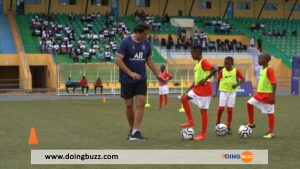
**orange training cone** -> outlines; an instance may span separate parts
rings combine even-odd
[[[108,102],[106,100],[106,98],[105,96],[102,100],[103,104],[104,103]]]
[[[30,133],[28,144],[32,145],[37,144],[38,144],[38,138],[37,137],[35,128],[31,128]]]

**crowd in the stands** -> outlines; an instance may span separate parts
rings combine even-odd
[[[90,62],[92,58],[97,58],[101,61],[109,62],[113,58],[117,48],[116,38],[118,35],[121,39],[125,36],[131,34],[127,27],[123,22],[117,21],[112,15],[106,14],[106,27],[99,31],[93,30],[93,24],[100,21],[101,16],[98,12],[98,14],[81,15],[79,19],[77,15],[70,13],[68,18],[70,22],[74,22],[78,18],[84,26],[81,32],[75,32],[75,29],[69,25],[58,22],[57,15],[48,15],[42,14],[33,16],[31,20],[32,35],[39,38],[40,51],[43,53],[51,52],[56,55],[63,54],[69,54],[70,57],[73,58],[74,62]],[[75,38],[76,33],[79,34],[79,38]],[[101,46],[105,46],[103,50],[101,50]]]
[[[181,30],[178,35],[178,38],[176,39],[171,35],[169,35],[167,39],[163,38],[161,40],[160,45],[168,50],[187,50],[192,46],[196,44],[201,45],[204,51],[209,52],[242,52],[247,50],[247,45],[244,44],[240,41],[238,41],[234,39],[231,41],[227,39],[223,40],[223,41],[219,39],[214,40],[210,40],[207,33],[202,31],[195,31],[193,35],[189,36],[187,35],[185,30]]]

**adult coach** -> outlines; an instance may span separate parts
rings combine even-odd
[[[130,127],[130,131],[128,135],[128,140],[145,140],[140,131],[140,127],[143,117],[146,97],[147,89],[146,63],[159,81],[165,81],[159,77],[159,73],[156,69],[151,57],[152,54],[150,42],[146,40],[150,29],[148,25],[142,24],[138,24],[135,28],[133,34],[124,38],[121,42],[116,56],[116,64],[120,69],[120,77],[119,77],[121,85],[121,96],[125,101],[127,119]],[[134,97],[136,104],[135,111],[133,111]]]

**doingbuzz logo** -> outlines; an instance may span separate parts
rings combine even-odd
[[[246,151],[241,154],[222,154],[222,159],[240,159],[245,163],[250,163],[253,159],[253,155],[250,151]]]

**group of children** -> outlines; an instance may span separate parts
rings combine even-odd
[[[207,60],[202,57],[202,47],[197,45],[196,45],[191,48],[191,53],[193,60],[198,61],[194,69],[194,82],[181,97],[181,101],[188,121],[179,125],[183,128],[191,127],[195,126],[195,122],[193,118],[191,109],[189,103],[190,99],[200,110],[201,118],[201,132],[192,139],[200,142],[206,138],[206,134],[208,119],[208,111],[213,91],[211,77],[218,71]],[[257,88],[257,92],[247,101],[248,119],[248,123],[244,124],[251,128],[255,128],[254,117],[254,106],[260,109],[262,113],[268,115],[269,126],[267,134],[262,137],[267,139],[274,138],[274,109],[276,90],[275,70],[268,64],[272,57],[268,54],[264,53],[259,56],[258,63],[262,66],[259,77],[259,82]],[[229,135],[232,131],[230,130],[235,102],[237,88],[244,82],[244,76],[238,69],[234,68],[234,59],[231,57],[226,57],[224,61],[224,68],[218,73],[216,81],[217,81],[216,93],[220,93],[219,102],[215,123],[219,124],[224,109],[227,108],[227,118],[226,123]],[[159,92],[159,104],[158,109],[162,108],[163,97],[165,100],[165,109],[167,106],[168,96],[168,88],[167,83],[160,83]],[[171,75],[165,71],[165,67],[163,64],[161,67],[160,77],[168,81],[172,79]]]

